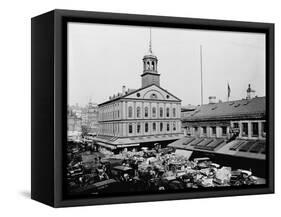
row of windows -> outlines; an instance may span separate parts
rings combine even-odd
[[[101,120],[103,120],[108,119],[113,118],[111,119],[120,118],[120,110],[115,110],[117,111],[104,111],[100,112],[100,115],[99,113]]]
[[[99,126],[100,132],[100,133],[105,134],[113,135],[114,134],[118,134],[119,132],[119,126],[118,124],[114,125],[110,124],[104,124],[106,125]]]
[[[210,129],[210,134],[212,135],[216,135],[217,131],[217,127],[215,126],[211,126]],[[228,127],[224,126],[219,127],[221,128],[222,136],[226,136],[227,134],[227,128]],[[207,134],[207,128],[208,127],[205,126],[201,127],[202,131],[202,134],[205,135]],[[194,134],[198,134],[200,133],[199,129],[201,128],[196,126],[194,128]]]
[[[133,117],[133,108],[134,107],[130,106],[128,108],[128,117],[131,118]],[[141,117],[141,108],[139,105],[136,109],[136,117],[139,118]],[[156,118],[157,114],[157,110],[156,107],[152,107],[152,112],[151,116],[155,118]],[[144,109],[144,117],[148,117],[149,115],[149,108],[146,106]],[[160,107],[159,110],[159,117],[164,117],[164,111],[162,107]],[[166,108],[166,117],[170,117],[170,108]],[[172,111],[172,117],[176,117],[176,108],[173,108]]]
[[[169,123],[165,124],[165,126],[163,122],[160,122],[159,125],[159,131],[162,132],[164,131],[162,130],[165,130],[168,132],[171,130],[176,131],[177,129],[176,124],[175,122],[171,124]],[[136,133],[141,133],[141,125],[142,124],[138,123],[136,125]],[[156,132],[157,128],[157,123],[153,122],[151,126],[152,131],[155,132]],[[146,123],[144,125],[144,132],[147,133],[149,132],[149,125],[150,124]],[[128,128],[128,132],[129,134],[133,133],[133,124],[129,124]],[[165,129],[163,128],[165,127],[166,128]]]
[[[101,111],[100,114],[100,119],[102,120],[111,119],[120,118],[120,109],[113,111]],[[159,116],[160,118],[164,118],[164,115],[168,118],[171,117],[177,117],[177,112],[176,108],[171,108],[173,109],[167,108],[166,107],[165,113],[166,111],[165,115],[164,112],[164,108],[160,107],[158,111]],[[152,107],[151,112],[151,116],[152,118],[156,118],[157,116],[157,109],[156,107]],[[136,111],[136,118],[141,118],[141,112],[142,114],[141,107],[139,106],[137,106]],[[144,117],[149,117],[149,107],[145,105],[143,113]],[[133,118],[133,108],[134,107],[130,106],[128,108],[128,116],[129,118]]]
[[[259,129],[259,122],[252,122],[250,123],[246,122],[242,122],[241,125],[241,133],[240,130],[240,126],[239,122],[237,122],[233,123],[233,129],[238,129],[241,137],[248,137],[249,135],[249,124],[251,124],[251,137],[259,137],[259,132],[261,132],[261,137],[265,137],[266,133],[266,124],[265,122],[261,122],[261,129]],[[222,126],[216,127],[218,126],[210,126],[210,135],[214,135],[213,136],[217,134],[217,128],[220,128],[221,130],[221,135],[223,136],[227,136],[228,132],[227,131],[227,126]],[[200,127],[194,126],[193,129],[194,129],[194,133],[192,134],[196,135],[200,134],[205,135],[207,134],[207,126],[204,126]],[[199,130],[202,129],[202,131]]]
[[[254,137],[258,137],[259,135],[259,123],[257,122],[253,122],[249,124],[251,124],[251,136]],[[248,137],[249,135],[249,127],[248,123],[244,122],[242,123],[241,136],[244,137]],[[265,137],[266,133],[266,124],[267,123],[263,122],[261,124],[261,136],[264,137]],[[239,128],[239,123],[235,123],[233,124],[234,128]]]

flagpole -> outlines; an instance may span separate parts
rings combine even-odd
[[[203,105],[203,75],[202,60],[202,45],[200,45],[200,64],[201,78],[201,105]]]
[[[227,81],[227,100],[229,103],[229,83]]]
[[[229,103],[230,93],[231,89],[230,88],[229,82],[227,82],[227,100]]]

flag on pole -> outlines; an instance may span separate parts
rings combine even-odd
[[[229,83],[227,83],[228,95],[228,101],[230,97],[231,89]]]

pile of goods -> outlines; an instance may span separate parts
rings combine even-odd
[[[236,186],[260,184],[260,178],[253,176],[251,171],[239,169],[235,170],[227,166],[222,166],[213,162],[208,157],[200,158],[195,158],[191,160],[182,155],[178,155],[169,148],[156,150],[129,151],[125,151],[118,154],[109,153],[105,155],[99,152],[95,152],[85,151],[81,153],[78,148],[72,147],[71,149],[73,157],[69,162],[67,175],[71,189],[84,188],[88,188],[94,184],[100,188],[105,189],[104,185],[108,186],[112,184],[120,186],[114,189],[129,189],[133,191],[137,189],[140,191],[156,191],[195,188],[225,186]]]

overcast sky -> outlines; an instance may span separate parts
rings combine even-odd
[[[160,74],[160,86],[167,90],[182,100],[182,105],[192,104],[196,105],[200,104],[200,44],[203,49],[203,71],[204,103],[208,103],[208,96],[215,96],[223,101],[227,100],[227,81],[231,88],[231,95],[230,100],[236,100],[246,97],[246,90],[249,82],[258,96],[265,96],[265,35],[257,33],[248,33],[181,29],[152,27],[152,50],[158,59],[158,70]],[[92,102],[101,103],[107,100],[112,95],[122,91],[122,84],[129,88],[136,89],[141,87],[141,76],[143,69],[142,57],[148,52],[149,40],[149,28],[132,26],[73,23],[68,23],[68,104],[72,105],[76,103],[84,106],[91,98]]]

